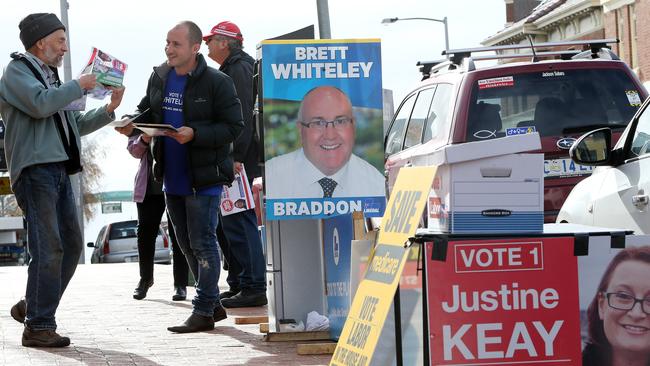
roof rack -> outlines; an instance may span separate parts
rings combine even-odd
[[[509,58],[532,57],[535,62],[538,56],[548,56],[559,55],[563,57],[570,55],[564,51],[535,52],[535,49],[568,46],[582,46],[590,51],[583,52],[576,51],[571,58],[605,58],[601,56],[613,59],[619,59],[609,48],[607,44],[619,43],[618,39],[613,38],[611,39],[583,40],[577,41],[550,42],[533,44],[521,44],[471,48],[448,50],[443,51],[441,55],[447,55],[450,61],[459,66],[465,59],[469,59],[467,63],[471,70],[474,70],[472,60],[479,60]],[[487,56],[472,57],[472,53],[509,50],[514,50],[516,49],[531,49],[532,54],[504,54],[491,56]]]
[[[450,68],[455,69],[457,66],[447,59],[440,59],[442,60],[430,61],[418,61],[415,66],[419,66],[419,70],[423,76],[422,80],[429,79],[430,75],[439,71],[446,68]]]
[[[491,55],[487,55],[472,57],[472,59],[477,61],[497,59],[514,58],[523,58],[544,57],[559,56],[563,59],[568,60],[581,53],[583,51],[575,50],[568,50],[566,51],[555,51],[528,53],[515,54]]]

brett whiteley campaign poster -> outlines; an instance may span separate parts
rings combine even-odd
[[[263,117],[264,131],[266,215],[269,220],[322,218],[362,211],[369,217],[382,215],[385,207],[385,186],[383,173],[383,122],[380,43],[374,39],[352,40],[285,40],[263,41],[261,47],[263,91]]]

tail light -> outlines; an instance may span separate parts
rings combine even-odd
[[[110,253],[109,239],[109,235],[108,234],[104,236],[103,249],[103,254],[106,255]],[[110,232],[110,228],[111,227],[107,228],[107,233]]]
[[[169,248],[168,238],[166,234],[163,232],[162,231],[163,244],[164,248]]]

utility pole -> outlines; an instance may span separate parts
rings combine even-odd
[[[63,24],[66,28],[66,32],[68,40],[68,52],[65,53],[63,66],[64,68],[64,82],[71,80],[71,53],[70,48],[71,50],[70,30],[68,20],[68,13],[69,5],[67,0],[60,0],[60,4],[61,20]]]
[[[316,0],[317,4],[317,9],[319,28],[319,33],[320,39],[331,39],[331,35],[329,15],[328,4],[328,0]]]
[[[71,66],[71,32],[68,20],[68,13],[69,5],[67,0],[60,0],[60,6],[61,20],[66,29],[67,40],[68,44],[68,51],[64,55],[63,65],[64,73],[64,82],[70,81],[72,79]],[[83,171],[70,177],[73,190],[76,200],[78,217],[77,218],[80,226],[82,238],[84,234],[84,222],[83,205],[84,207],[82,184],[83,180],[82,177]],[[85,253],[82,253],[79,262],[81,264],[85,263]],[[81,154],[82,147],[80,143],[79,149]]]

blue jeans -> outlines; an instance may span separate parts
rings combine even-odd
[[[254,293],[264,293],[266,290],[266,280],[265,276],[266,264],[263,252],[262,243],[259,235],[255,210],[251,209],[242,212],[221,217],[221,223],[224,233],[229,243],[230,254],[238,262],[241,267],[241,273],[232,275],[238,275],[239,288],[247,294]],[[231,275],[229,271],[229,280]]]
[[[83,247],[83,240],[78,219],[73,192],[69,178],[62,163],[51,163],[31,166],[24,169],[13,186],[17,202],[27,220],[28,250],[31,258],[28,268],[28,277],[25,297],[27,306],[25,323],[28,328],[35,330],[57,329],[55,314],[62,296],[76,269]]]
[[[220,196],[206,196],[198,195],[182,196],[165,194],[168,212],[172,222],[178,243],[197,282],[196,295],[192,301],[194,314],[212,317],[215,307],[220,306],[218,282],[220,273],[220,260],[216,235],[216,230],[220,200]]]

